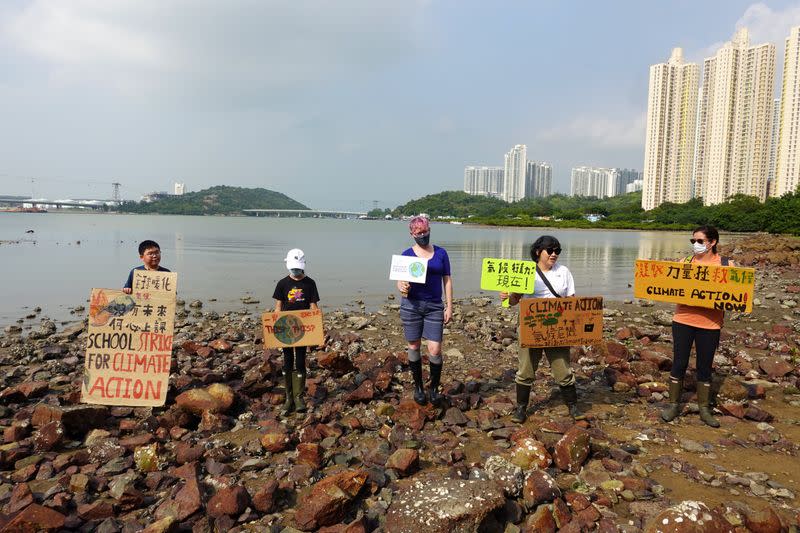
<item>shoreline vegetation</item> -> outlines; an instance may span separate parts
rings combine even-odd
[[[179,303],[175,324],[168,393],[164,407],[138,408],[82,404],[79,397],[87,342],[86,320],[59,326],[38,310],[22,323],[0,331],[0,422],[5,440],[0,453],[0,519],[7,530],[54,531],[319,531],[344,533],[408,531],[653,531],[666,520],[678,522],[700,513],[709,531],[794,531],[800,524],[800,418],[800,238],[751,236],[723,245],[722,253],[757,271],[753,314],[728,313],[715,362],[715,406],[722,428],[708,428],[696,416],[694,369],[687,374],[684,413],[672,423],[660,422],[671,364],[671,305],[641,301],[606,302],[602,343],[571,349],[582,420],[570,420],[547,367],[538,371],[526,424],[511,423],[517,355],[517,309],[503,309],[495,296],[458,298],[444,340],[443,407],[414,403],[396,294],[375,311],[325,309],[325,343],[308,354],[307,414],[279,417],[283,393],[280,351],[263,349],[260,314],[266,303],[244,300],[245,309],[215,313],[200,301]]]
[[[652,231],[677,231],[690,230],[702,224],[711,224],[722,230],[732,232],[761,232],[800,235],[800,193],[790,193],[778,198],[769,198],[763,204],[753,197],[737,196],[724,203],[711,206],[703,206],[701,199],[695,199],[683,204],[666,203],[648,212],[641,208],[642,193],[638,192],[602,199],[554,195],[544,198],[527,199],[511,204],[498,199],[469,195],[460,191],[445,191],[408,202],[392,211],[372,210],[370,216],[409,216],[420,213],[428,213],[432,219],[460,221],[466,223],[493,226],[574,228],[579,229],[618,229]]]

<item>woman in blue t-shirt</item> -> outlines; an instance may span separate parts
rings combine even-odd
[[[418,216],[411,219],[409,225],[410,233],[415,242],[414,246],[404,251],[402,255],[428,259],[425,284],[398,281],[397,286],[402,295],[400,310],[400,316],[403,323],[405,339],[408,343],[407,352],[414,383],[414,400],[422,405],[428,403],[422,380],[421,341],[423,337],[427,340],[430,368],[430,401],[435,404],[442,400],[439,391],[443,361],[441,353],[442,349],[443,327],[452,317],[452,282],[449,258],[445,249],[430,244],[430,226],[427,218]],[[446,303],[441,302],[444,291]]]

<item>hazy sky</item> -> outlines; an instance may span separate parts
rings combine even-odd
[[[744,24],[750,28],[752,41],[778,44],[778,68],[782,71],[783,41],[792,25],[800,24],[800,1],[743,2],[739,0],[647,2],[640,1],[330,0],[3,0],[0,4],[0,194],[35,194],[40,197],[111,197],[110,181],[121,181],[123,198],[136,199],[145,192],[171,189],[172,181],[184,181],[190,191],[218,184],[269,188],[286,194],[314,208],[368,210],[376,199],[381,207],[392,207],[428,193],[462,189],[465,164],[503,165],[503,154],[515,144],[528,144],[528,158],[549,161],[554,165],[554,190],[567,192],[570,167],[580,164],[642,168],[649,64],[665,61],[674,46],[682,46],[688,59],[701,61]]]

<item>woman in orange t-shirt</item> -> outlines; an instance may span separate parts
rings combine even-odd
[[[680,398],[685,374],[688,366],[692,345],[693,343],[696,351],[697,393],[700,419],[710,427],[719,427],[719,421],[713,416],[709,404],[712,375],[712,366],[715,353],[719,344],[724,312],[720,310],[677,304],[672,324],[673,346],[673,362],[669,385],[669,393],[670,405],[661,413],[661,417],[666,423],[676,418],[681,412]],[[691,240],[694,255],[686,260],[694,263],[712,265],[733,266],[716,253],[719,236],[717,229],[708,224],[695,229]]]

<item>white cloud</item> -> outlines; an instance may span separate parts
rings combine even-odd
[[[235,91],[292,90],[307,84],[320,83],[377,69],[416,50],[415,30],[424,1],[376,2],[372,0],[352,0],[295,2],[291,0],[173,0],[168,2],[148,0],[32,0],[16,10],[4,9],[0,21],[0,43],[7,42],[15,53],[40,59],[56,82],[111,86],[133,95],[141,89],[192,89],[194,93],[213,92],[230,88]]]
[[[608,148],[630,148],[643,146],[645,137],[646,112],[632,113],[627,116],[613,118],[597,116],[578,116],[566,123],[538,132],[535,137],[537,141],[545,142],[558,141],[573,141],[589,142],[597,146]]]

